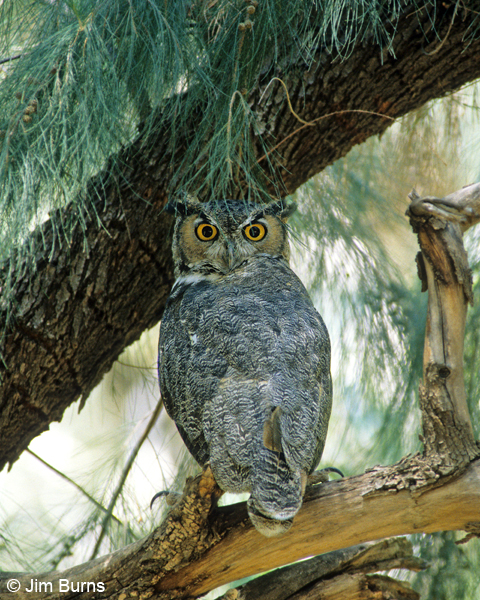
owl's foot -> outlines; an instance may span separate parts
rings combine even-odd
[[[152,499],[150,505],[151,510],[155,501],[160,497],[165,496],[165,499],[168,506],[174,506],[182,496],[182,494],[177,492],[171,492],[167,490],[165,491],[161,491],[155,494]]]
[[[187,478],[186,485],[183,493],[173,492],[166,490],[156,493],[153,497],[150,503],[150,509],[152,509],[153,505],[157,499],[164,496],[168,506],[172,507],[178,504],[179,500],[186,494],[190,488],[195,488],[196,492],[200,498],[213,497],[215,504],[223,493],[217,484],[209,463],[206,463],[203,468],[201,474],[200,474],[193,478],[191,477]]]
[[[343,478],[344,476],[342,472],[338,469],[334,467],[328,467],[321,470],[313,472],[308,476],[307,481],[307,485],[315,485],[320,483],[324,483],[329,481],[329,473],[336,473]]]

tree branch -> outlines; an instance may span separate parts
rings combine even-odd
[[[406,538],[394,538],[377,542],[363,544],[317,556],[271,572],[256,578],[241,586],[230,590],[221,599],[230,600],[236,598],[243,600],[293,600],[297,598],[316,598],[326,600],[340,597],[344,600],[359,597],[355,594],[361,587],[366,593],[360,598],[370,598],[380,600],[383,596],[370,595],[368,582],[372,579],[360,574],[397,569],[422,570],[428,567],[427,562],[413,556],[412,545]],[[390,593],[389,600],[397,598],[394,591],[400,589],[403,594],[402,599],[418,599],[418,594],[387,577],[385,582]],[[351,587],[355,589],[345,593],[345,587]],[[332,593],[328,594],[327,586]],[[342,588],[342,596],[338,591]]]
[[[468,304],[473,302],[471,274],[466,253],[464,249],[462,229],[472,225],[478,217],[476,213],[480,186],[476,185],[441,199],[421,198],[414,192],[410,195],[412,203],[407,211],[413,228],[418,236],[421,252],[417,258],[423,283],[422,290],[428,289],[428,308],[424,355],[424,380],[420,391],[425,451],[430,460],[442,463],[447,471],[467,464],[478,455],[466,399],[464,380],[463,359],[465,326]]]
[[[19,580],[21,588],[14,598],[26,600],[33,597],[25,590],[33,581],[51,583],[51,592],[35,595],[37,599],[68,600],[77,596],[75,591],[59,592],[60,579],[67,580],[77,590],[77,583],[88,582],[105,584],[105,592],[88,594],[90,598],[154,597],[159,600],[197,597],[221,585],[310,556],[336,550],[372,540],[412,533],[465,529],[478,531],[480,520],[480,461],[476,460],[457,478],[438,476],[423,457],[416,456],[389,467],[377,467],[362,475],[326,483],[310,489],[290,531],[279,538],[264,538],[251,526],[244,503],[214,509],[219,492],[208,468],[202,476],[188,481],[182,498],[169,512],[165,521],[149,536],[114,553],[65,571],[45,574],[0,574],[0,594],[6,591],[7,580],[13,577]]]

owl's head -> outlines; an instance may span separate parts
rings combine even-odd
[[[181,199],[176,198],[167,205],[166,210],[176,215],[176,221],[172,246],[176,278],[189,274],[218,275],[226,274],[236,269],[247,259],[256,255],[267,255],[282,258],[288,262],[290,255],[286,222],[297,206],[280,201],[264,204],[234,200],[219,200],[203,204],[188,196]]]

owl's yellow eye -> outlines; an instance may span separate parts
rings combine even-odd
[[[262,224],[258,222],[254,222],[246,227],[244,230],[245,236],[250,240],[254,241],[258,241],[262,240],[265,236],[267,231],[266,227]]]
[[[216,227],[208,222],[204,222],[199,225],[196,229],[196,234],[198,238],[202,241],[212,241],[217,235],[218,231]]]

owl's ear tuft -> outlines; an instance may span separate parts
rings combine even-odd
[[[201,209],[202,205],[195,196],[190,195],[184,192],[183,192],[170,197],[164,209],[168,214],[187,216],[191,214],[198,213]]]
[[[275,202],[272,202],[261,208],[255,216],[255,218],[259,218],[266,215],[273,215],[277,217],[285,224],[289,218],[297,208],[297,205],[294,203],[287,204],[284,200],[280,200]]]
[[[278,216],[285,224],[291,216],[296,210],[297,208],[297,204],[293,202],[289,204],[288,204],[282,201],[283,207]]]

